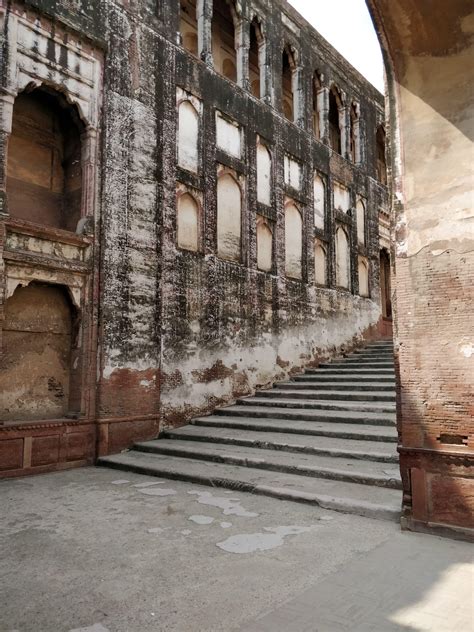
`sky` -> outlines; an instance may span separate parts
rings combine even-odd
[[[291,5],[363,75],[382,92],[384,91],[383,66],[382,55],[376,34],[364,0],[288,0]]]

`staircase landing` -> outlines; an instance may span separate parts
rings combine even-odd
[[[395,417],[395,390],[392,342],[379,341],[371,344],[347,357],[323,364],[272,388],[238,400],[235,405],[216,410],[212,415],[194,419],[188,426],[162,432],[159,439],[135,444],[132,450],[116,455],[100,458],[99,465],[172,479],[244,491],[318,505],[325,508],[373,518],[399,520],[401,504],[401,482],[398,463]]]

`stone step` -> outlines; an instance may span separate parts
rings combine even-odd
[[[353,381],[342,381],[327,380],[325,381],[308,380],[296,382],[292,381],[276,383],[272,389],[282,391],[297,390],[305,390],[309,392],[323,390],[356,390],[362,388],[366,388],[371,391],[387,391],[395,393],[395,382],[366,382],[362,385]],[[267,391],[258,391],[260,394]]]
[[[395,489],[401,489],[401,480],[398,466],[387,464],[358,459],[344,458],[335,459],[331,457],[311,454],[299,454],[238,446],[231,446],[213,443],[197,443],[192,441],[159,439],[159,440],[135,443],[134,449],[139,451],[214,462],[299,475],[357,483]]]
[[[376,519],[399,520],[402,493],[398,490],[342,481],[304,476],[248,467],[244,467],[195,459],[146,453],[133,450],[116,455],[100,458],[98,463],[112,468],[165,478],[193,482],[198,484],[250,492],[288,500],[303,502],[346,513],[350,513]]]
[[[398,454],[394,443],[375,441],[346,439],[300,434],[256,430],[212,427],[189,425],[184,427],[172,430],[166,430],[161,433],[160,438],[222,444],[298,453],[313,454],[338,458],[348,458],[398,464]]]
[[[322,363],[318,366],[321,368],[357,368],[362,369],[367,368],[371,368],[374,370],[385,369],[389,369],[394,370],[393,362],[378,361],[370,360],[364,361],[356,360],[347,359],[341,359],[328,363]]]
[[[378,390],[369,390],[365,391],[344,389],[340,388],[335,390],[329,389],[295,389],[279,387],[257,392],[256,397],[263,397],[280,398],[285,399],[289,397],[294,397],[298,399],[306,399],[350,401],[356,404],[361,401],[366,402],[395,402],[395,391],[392,389],[386,391],[382,389]]]
[[[394,376],[369,373],[355,374],[351,372],[337,373],[332,373],[328,374],[324,372],[319,373],[307,372],[304,374],[296,375],[291,378],[292,383],[310,381],[316,383],[322,383],[327,382],[332,383],[343,382],[364,383],[360,385],[364,388],[366,382],[371,382],[375,384],[393,384],[395,388]]]
[[[395,413],[383,412],[354,411],[349,409],[341,411],[333,410],[296,410],[283,407],[268,406],[234,405],[228,407],[216,410],[214,414],[224,416],[234,416],[280,418],[289,420],[322,421],[335,421],[344,423],[395,426]]]
[[[261,397],[258,396],[238,399],[236,403],[241,406],[259,406],[298,409],[307,409],[323,411],[353,411],[364,412],[387,413],[395,413],[395,404],[390,402],[366,401],[368,402],[359,401],[355,402],[341,401],[319,400],[314,395],[314,399],[309,399],[293,397]],[[275,391],[277,395],[279,391]]]
[[[376,372],[381,376],[389,376],[393,379],[395,379],[394,369],[386,368],[374,369],[373,367],[361,368],[344,365],[340,366],[336,366],[329,364],[326,366],[320,366],[319,368],[311,369],[306,369],[306,374],[311,375],[315,374],[318,375],[327,375],[351,373],[351,374],[358,375],[368,374],[372,375]]]
[[[336,439],[344,439],[358,441],[368,441],[397,444],[398,436],[394,423],[389,426],[382,426],[352,423],[340,423],[336,421],[314,421],[310,422],[303,420],[291,420],[275,417],[260,417],[221,415],[212,415],[204,417],[196,418],[191,421],[192,425],[209,428],[220,428],[264,432],[303,435],[307,437],[324,437]]]

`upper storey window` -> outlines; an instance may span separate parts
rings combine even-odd
[[[265,65],[265,61],[264,57],[265,53],[265,43],[262,31],[261,25],[255,17],[250,26],[250,38],[249,61],[249,76],[251,93],[256,97],[260,98],[264,96],[264,89],[263,72]]]
[[[230,80],[236,82],[237,80],[237,62],[235,29],[237,20],[234,3],[226,0],[215,0],[213,4],[212,33],[212,52],[215,69],[221,74]]]
[[[316,71],[313,76],[313,86],[312,94],[313,92],[312,105],[312,125],[313,131],[315,138],[319,140],[321,137],[320,110],[320,92],[322,87],[320,77]]]
[[[351,159],[353,163],[358,164],[361,162],[360,139],[360,132],[359,111],[358,106],[353,102],[350,109],[350,145]]]
[[[297,67],[295,57],[289,46],[286,46],[283,51],[282,58],[282,111],[286,118],[291,121],[295,121],[296,107],[296,100],[297,88],[296,84],[297,78]]]
[[[182,45],[186,50],[196,56],[198,55],[198,30],[196,6],[196,0],[180,0],[180,30]]]
[[[75,109],[67,105],[64,99],[56,92],[36,89],[31,92],[21,94],[16,98],[13,111],[12,131],[8,146],[7,175],[7,191],[10,216],[74,232],[81,215],[82,189],[81,138],[82,125]]]
[[[340,111],[342,108],[342,103],[340,95],[336,87],[333,86],[329,93],[329,112],[328,116],[329,130],[329,139],[331,148],[336,152],[340,154],[342,149],[341,138]]]
[[[387,171],[385,151],[386,149],[386,136],[384,127],[381,125],[377,128],[376,137],[376,164],[377,178],[382,184],[387,185]]]

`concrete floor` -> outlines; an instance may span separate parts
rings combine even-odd
[[[97,468],[88,468],[0,483],[0,632],[42,632],[212,632],[242,631],[249,632],[337,632],[341,631],[378,632],[471,632],[474,624],[472,606],[473,582],[472,551],[468,544],[427,536],[401,533],[396,524],[340,514],[284,501]]]

